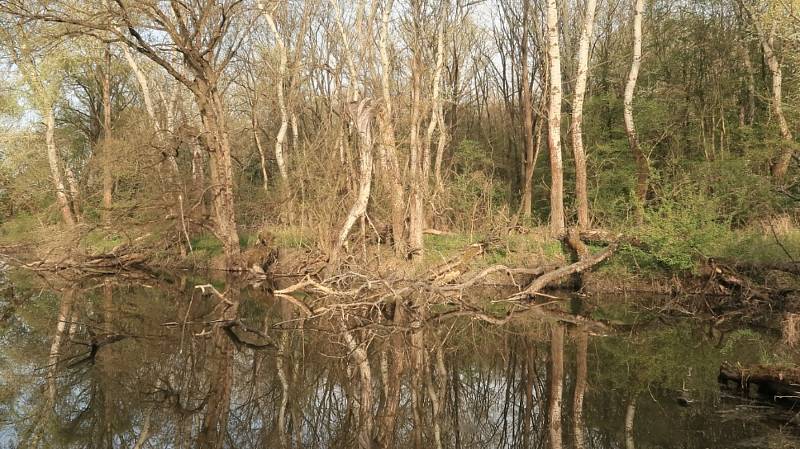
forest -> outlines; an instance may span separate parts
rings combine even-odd
[[[799,6],[789,0],[605,1],[337,1],[95,2],[7,0],[0,5],[4,80],[0,86],[2,121],[2,238],[7,244],[34,243],[43,254],[98,253],[126,244],[156,263],[235,269],[276,258],[284,247],[315,253],[335,270],[345,261],[367,264],[377,250],[398,260],[437,260],[453,248],[480,241],[515,242],[505,253],[550,257],[561,252],[558,242],[571,229],[619,234],[639,244],[624,247],[627,268],[683,273],[695,271],[713,257],[759,262],[791,259],[800,242],[795,229],[798,189],[793,125],[797,121],[795,69]]]
[[[800,0],[0,0],[0,447],[31,448],[470,448],[629,449],[654,447],[784,449],[800,447],[800,156],[794,135],[800,114]]]

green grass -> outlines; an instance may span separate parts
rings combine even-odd
[[[26,214],[20,214],[0,224],[0,243],[8,245],[12,244],[27,243],[32,243],[36,241],[41,228],[41,224],[37,218],[32,215]]]
[[[124,242],[123,237],[113,234],[109,234],[99,230],[93,230],[84,236],[82,240],[82,245],[89,253],[98,254],[107,253]]]
[[[280,248],[307,248],[313,246],[315,241],[304,229],[298,228],[275,228],[277,229],[270,230],[275,238],[275,244]]]
[[[800,229],[791,229],[776,235],[765,235],[755,231],[738,231],[731,240],[723,244],[715,256],[719,258],[752,263],[772,263],[789,262],[793,260],[800,260]]]

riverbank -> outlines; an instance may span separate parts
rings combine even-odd
[[[571,276],[555,286],[580,288],[584,293],[733,294],[733,289],[710,284],[709,280],[721,274],[746,277],[748,282],[765,288],[788,292],[800,291],[800,266],[794,257],[800,254],[800,228],[785,220],[768,226],[755,226],[714,236],[693,237],[690,230],[682,240],[680,231],[664,232],[660,229],[631,228],[624,234],[605,233],[619,236],[619,245],[614,255],[583,276],[579,285]],[[187,240],[185,235],[177,237],[173,229],[146,225],[115,229],[83,224],[69,230],[42,221],[33,216],[23,215],[0,224],[0,252],[22,263],[42,262],[56,266],[92,259],[126,254],[133,263],[160,269],[220,270],[224,268],[223,245],[209,233],[196,235]],[[425,235],[425,253],[421,261],[412,264],[396,257],[388,244],[381,243],[378,235],[368,236],[365,245],[353,238],[345,264],[370,269],[377,275],[415,277],[426,275],[434,268],[457,258],[472,245],[482,245],[481,251],[460,269],[476,271],[499,265],[523,269],[552,269],[574,262],[577,256],[567,243],[550,237],[544,227],[517,227],[512,230],[478,234],[432,231]],[[284,274],[319,273],[325,266],[324,242],[310,229],[276,226],[270,228],[271,242],[279,255],[272,271]],[[240,233],[240,244],[246,258],[259,244],[256,229],[243,229]],[[491,282],[518,282],[502,274]],[[589,252],[599,251],[603,245],[589,241]]]

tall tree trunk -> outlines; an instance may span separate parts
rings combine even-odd
[[[579,229],[589,229],[589,208],[588,204],[586,156],[583,141],[582,127],[584,98],[588,74],[589,50],[592,39],[596,4],[596,0],[587,0],[583,24],[577,57],[577,72],[575,84],[571,129],[576,175],[576,197]]]
[[[196,97],[200,112],[203,129],[202,137],[205,145],[210,155],[211,194],[213,198],[215,233],[222,243],[228,268],[233,268],[239,265],[240,246],[236,222],[233,187],[234,183],[231,150],[228,134],[226,114],[221,94],[213,87],[206,84],[197,90]]]
[[[103,126],[102,163],[102,203],[103,209],[102,218],[105,225],[108,226],[111,224],[111,214],[113,187],[112,166],[113,162],[112,158],[111,103],[110,81],[111,59],[110,48],[107,44],[105,51],[105,66],[102,83]]]
[[[755,100],[756,96],[755,83],[755,71],[751,59],[750,53],[746,44],[740,42],[739,45],[742,58],[746,71],[747,79],[746,78],[747,88],[747,122],[746,120],[747,125],[752,127],[754,123],[756,105]]]
[[[420,140],[422,80],[423,62],[419,40],[420,36],[415,36],[412,50],[411,83],[411,103],[409,141],[410,156],[409,183],[409,200],[410,204],[409,217],[409,244],[413,257],[422,256],[424,251],[423,235],[424,221],[424,208],[423,200],[425,180],[422,175],[422,165],[426,163],[423,158]],[[416,29],[415,34],[420,32]]]
[[[69,226],[74,226],[75,220],[70,205],[70,200],[67,195],[65,186],[61,172],[61,164],[55,141],[55,114],[52,106],[44,111],[45,131],[45,137],[48,161],[51,173],[52,180],[55,188],[56,198],[65,224]]]
[[[794,151],[793,135],[783,112],[782,99],[782,69],[774,48],[774,35],[776,31],[777,22],[773,22],[771,29],[768,33],[760,23],[750,5],[745,0],[737,0],[747,13],[759,38],[772,78],[772,109],[777,119],[783,144],[779,154],[772,166],[772,175],[779,180],[786,176]]]
[[[547,36],[549,71],[549,87],[550,99],[548,111],[548,144],[550,156],[551,178],[550,207],[551,205],[550,225],[551,233],[555,236],[563,235],[565,228],[564,203],[563,196],[563,166],[561,148],[561,116],[562,86],[558,23],[558,10],[556,0],[547,0]]]
[[[648,188],[649,170],[649,163],[639,144],[633,114],[633,99],[641,62],[642,50],[642,20],[644,0],[634,0],[633,35],[633,58],[624,93],[624,114],[625,128],[631,150],[635,159],[637,175],[636,190],[636,213],[638,222],[643,220],[643,210]]]
[[[288,173],[284,157],[284,147],[286,143],[289,126],[289,115],[285,97],[284,87],[285,79],[288,63],[288,53],[284,41],[278,32],[277,27],[271,13],[265,13],[266,18],[275,38],[279,53],[279,59],[277,90],[278,103],[280,111],[281,123],[275,142],[275,151],[276,161],[284,187],[288,181]]]
[[[523,27],[520,51],[521,65],[521,93],[522,113],[524,137],[524,150],[525,154],[524,167],[523,192],[521,202],[521,211],[523,217],[530,217],[532,210],[532,179],[534,167],[534,138],[533,101],[529,77],[529,33],[528,26],[530,11],[530,1],[523,0],[523,17],[522,21]]]
[[[329,265],[334,268],[338,261],[338,255],[348,236],[352,227],[359,218],[363,217],[366,212],[370,194],[373,168],[372,147],[372,107],[370,99],[363,99],[358,105],[357,110],[352,113],[359,135],[359,153],[360,161],[359,190],[357,198],[347,216],[330,255]]]
[[[251,123],[253,128],[253,134],[254,142],[259,153],[262,178],[262,186],[265,191],[269,191],[269,183],[266,156],[266,152],[261,142],[259,122],[255,110],[253,110]]]
[[[402,257],[407,254],[407,244],[405,234],[405,198],[397,152],[394,122],[393,103],[391,93],[391,64],[389,54],[389,21],[394,0],[387,0],[383,7],[380,37],[381,77],[381,86],[384,106],[379,116],[381,135],[381,159],[390,194],[392,222],[392,232],[395,254]]]
[[[563,391],[564,369],[564,329],[562,325],[556,323],[551,326],[550,357],[549,388],[548,395],[548,424],[550,447],[552,449],[560,449],[563,447],[562,442],[562,429],[561,412]]]

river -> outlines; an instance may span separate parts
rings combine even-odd
[[[717,327],[704,317],[664,315],[631,306],[637,297],[574,298],[565,309],[622,324],[609,333],[523,314],[501,325],[465,316],[423,324],[402,320],[400,310],[374,310],[372,321],[347,315],[345,307],[320,317],[304,318],[290,301],[272,297],[263,285],[257,288],[223,279],[212,282],[225,300],[194,287],[209,282],[203,276],[67,279],[15,270],[7,274],[0,296],[0,448],[349,448],[360,447],[435,448],[684,448],[689,449],[800,448],[800,421],[792,408],[748,398],[718,383],[720,362],[756,363],[771,355],[781,336],[772,331],[728,323]]]

